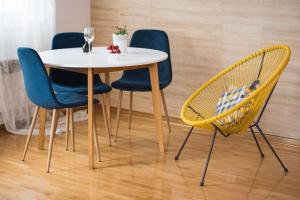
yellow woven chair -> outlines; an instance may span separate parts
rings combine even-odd
[[[288,170],[283,163],[273,148],[260,127],[259,122],[282,72],[288,63],[290,58],[290,48],[285,45],[276,45],[271,47],[262,49],[228,67],[215,76],[196,91],[187,99],[182,108],[181,113],[182,120],[188,125],[192,126],[187,136],[175,158],[177,161],[194,127],[214,130],[214,134],[212,140],[205,168],[200,183],[203,186],[210,158],[213,148],[217,132],[226,137],[232,134],[242,133],[249,128],[257,145],[262,158],[264,155],[258,142],[253,128],[256,127],[282,166],[286,173]],[[231,101],[231,99],[223,105],[226,108],[222,112],[216,113],[216,107],[220,105],[221,97],[233,91],[245,89],[247,88],[246,94],[236,104],[226,107]],[[257,88],[249,90],[249,86],[254,82],[258,83]]]

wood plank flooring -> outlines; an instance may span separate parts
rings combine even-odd
[[[164,123],[166,153],[158,153],[153,116],[135,112],[133,114],[131,131],[128,127],[128,114],[122,109],[118,141],[109,147],[100,109],[97,108],[96,116],[97,120],[97,129],[99,135],[102,162],[96,162],[96,169],[92,170],[88,168],[87,143],[87,122],[75,123],[76,152],[65,151],[64,147],[65,137],[61,135],[55,137],[53,154],[50,173],[46,174],[47,151],[38,150],[37,145],[38,137],[34,135],[25,162],[20,161],[26,137],[7,133],[3,131],[0,132],[0,199],[25,200],[30,199],[109,199],[121,200],[126,199],[153,200],[184,199],[283,199],[287,200],[300,199],[300,141],[269,136],[270,140],[289,169],[288,175],[284,175],[283,170],[260,136],[258,138],[265,154],[265,159],[261,159],[257,148],[250,134],[236,135],[224,139],[221,135],[217,136],[215,147],[207,174],[205,187],[200,187],[199,182],[206,159],[212,134],[196,129],[183,152],[180,161],[174,161],[174,156],[185,137],[189,128],[178,124],[172,123],[172,132],[168,133],[167,125]],[[113,113],[113,126],[115,113]],[[48,145],[48,136],[46,142]]]

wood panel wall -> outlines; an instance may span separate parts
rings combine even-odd
[[[181,107],[186,98],[195,90],[218,72],[235,61],[260,48],[274,44],[281,43],[288,44],[292,50],[291,60],[279,83],[263,119],[263,127],[271,134],[300,139],[300,0],[294,0],[180,0],[91,0],[91,23],[95,30],[95,39],[96,45],[106,45],[111,43],[111,35],[117,26],[127,25],[130,33],[138,29],[152,28],[161,29],[167,32],[170,40],[174,82],[165,90],[170,116],[178,118]],[[151,93],[136,93],[133,100],[134,104],[133,109],[145,112],[152,112],[151,105]],[[114,90],[112,96],[113,105],[116,105],[117,94]],[[128,107],[128,93],[123,102],[124,107]],[[112,73],[112,80],[119,78],[120,73]]]

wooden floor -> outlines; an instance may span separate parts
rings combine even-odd
[[[261,159],[256,146],[249,134],[231,136],[227,138],[218,135],[206,179],[206,186],[201,188],[199,182],[206,159],[212,135],[200,130],[195,130],[182,154],[180,161],[174,161],[175,154],[186,135],[188,127],[172,124],[172,132],[168,133],[166,125],[164,123],[166,153],[158,153],[154,123],[151,116],[139,113],[133,113],[132,130],[128,129],[127,111],[121,114],[121,119],[118,142],[109,148],[100,112],[97,112],[97,130],[100,135],[102,162],[96,164],[98,168],[94,170],[88,169],[86,122],[75,123],[76,139],[76,152],[64,151],[64,134],[55,138],[51,170],[50,174],[46,174],[46,167],[47,151],[37,151],[37,136],[33,137],[25,163],[20,160],[26,137],[8,134],[3,131],[0,134],[0,199],[24,200],[29,199],[113,199],[117,200],[130,199],[161,199],[165,200],[172,199],[269,199],[300,199],[300,141],[275,137],[269,137],[281,157],[290,169],[288,175],[284,175],[283,170],[260,136],[259,140],[265,153],[265,159]]]

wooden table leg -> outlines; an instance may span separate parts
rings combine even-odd
[[[38,149],[40,150],[44,150],[44,143],[45,133],[46,117],[47,110],[43,108],[40,108],[39,111],[39,130],[38,145]]]
[[[93,169],[94,167],[94,148],[93,131],[93,124],[94,116],[93,111],[94,113],[93,104],[93,68],[89,68],[88,71],[88,147],[89,163],[89,167]]]
[[[105,101],[106,106],[106,110],[107,116],[108,126],[110,134],[111,134],[111,113],[110,106],[111,108],[110,103],[110,93],[109,91],[106,95],[106,103]],[[109,85],[110,85],[110,76],[109,72],[106,72],[105,75],[105,83]]]
[[[160,152],[164,152],[163,133],[162,119],[160,91],[159,85],[158,68],[157,63],[150,65],[149,69],[151,81],[152,95],[153,107],[153,111],[156,123],[157,136],[159,144],[159,150]]]

